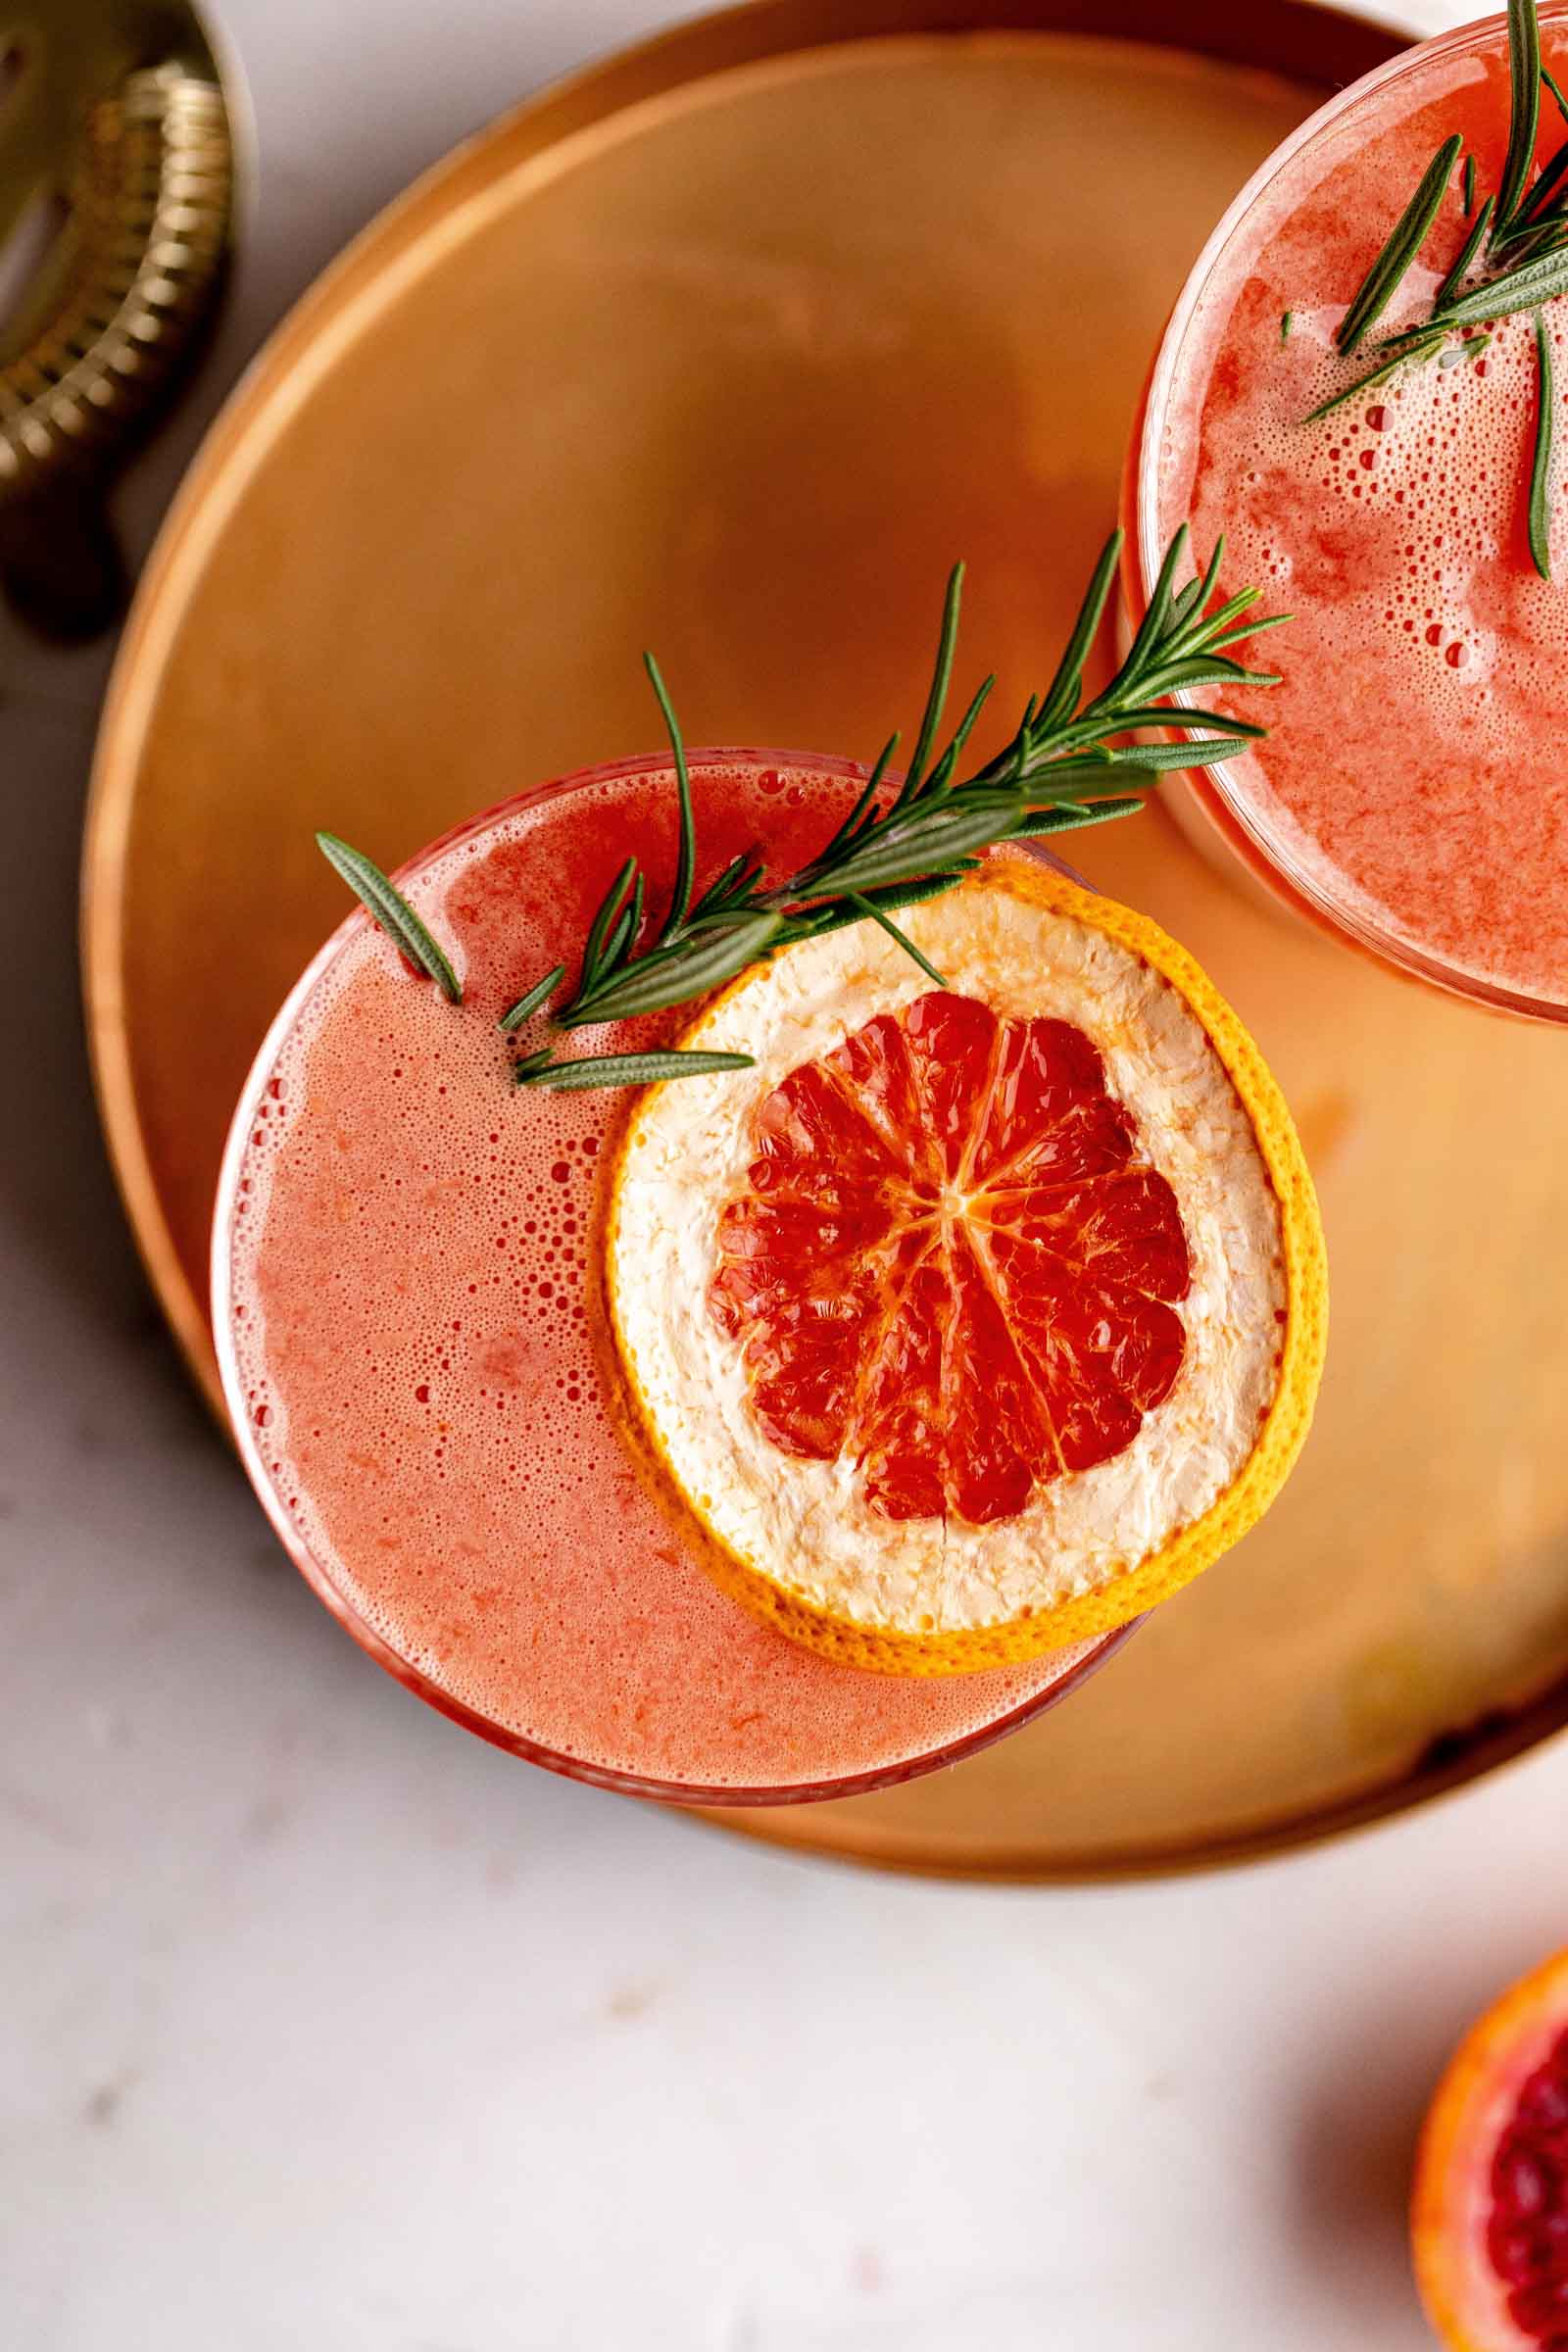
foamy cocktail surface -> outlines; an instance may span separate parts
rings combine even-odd
[[[1526,540],[1526,498],[1538,412],[1535,323],[1530,312],[1502,319],[1480,358],[1450,352],[1414,362],[1314,423],[1303,421],[1320,402],[1377,363],[1377,337],[1424,317],[1469,231],[1458,170],[1420,256],[1354,360],[1340,357],[1333,338],[1351,297],[1443,140],[1460,131],[1482,191],[1498,186],[1509,128],[1509,68],[1501,20],[1483,33],[1417,59],[1342,111],[1267,179],[1211,269],[1177,355],[1169,405],[1156,416],[1160,540],[1189,517],[1200,549],[1227,535],[1226,580],[1260,583],[1291,625],[1265,642],[1284,682],[1220,703],[1270,727],[1267,743],[1228,771],[1228,788],[1278,841],[1290,862],[1352,915],[1478,979],[1553,1003],[1568,1003],[1568,768],[1561,756],[1568,688],[1568,497],[1554,497],[1552,579],[1537,574]],[[1568,379],[1568,298],[1545,304],[1560,419]],[[1543,10],[1543,53],[1561,80],[1568,72],[1568,17]],[[1564,123],[1544,102],[1541,153],[1561,141]]]

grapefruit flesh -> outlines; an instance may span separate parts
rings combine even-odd
[[[977,1526],[1017,1515],[1039,1486],[1118,1454],[1176,1382],[1186,1339],[1175,1305],[1191,1287],[1188,1246],[1172,1186],[1141,1157],[1135,1120],[1108,1093],[1102,1057],[1080,1028],[1060,1019],[1006,1019],[973,999],[939,991],[865,1023],[831,1054],[797,1068],[760,1104],[745,1192],[722,1211],[709,1306],[721,1330],[742,1345],[753,1412],[771,1443],[796,1458],[856,1460],[869,1506],[890,1520],[952,1516]]]

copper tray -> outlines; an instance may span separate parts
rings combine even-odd
[[[1387,55],[1393,35],[1317,7],[1123,0],[765,0],[625,54],[508,117],[416,186],[352,248],[282,327],[215,428],[170,520],[129,626],[102,732],[85,866],[86,990],[105,1121],[148,1267],[199,1379],[213,1388],[203,1294],[209,1205],[228,1108],[269,1016],[342,906],[310,834],[325,821],[390,861],[506,790],[646,745],[656,730],[635,655],[656,643],[695,741],[769,740],[863,753],[916,701],[942,578],[955,552],[971,560],[967,662],[1000,667],[1004,710],[1035,684],[1113,512],[1126,424],[1168,306],[1211,222],[1250,169],[1325,92]],[[1555,1423],[1568,1381],[1568,1255],[1559,1245],[1568,1080],[1558,1039],[1429,998],[1251,906],[1153,815],[1082,843],[1091,878],[1152,909],[1197,951],[1259,1034],[1298,1108],[1325,1200],[1336,1282],[1336,1337],[1316,1437],[1268,1525],[1151,1625],[1069,1708],[981,1757],[894,1793],[730,1822],[751,1834],[906,1867],[1044,1879],[1146,1872],[1260,1851],[1393,1811],[1512,1755],[1568,1719],[1568,1453]]]

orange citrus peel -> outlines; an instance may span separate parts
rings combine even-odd
[[[1500,2136],[1515,2119],[1522,2089],[1568,2033],[1568,1950],[1560,1951],[1516,1984],[1471,2028],[1448,2064],[1429,2111],[1420,2141],[1411,2205],[1411,2243],[1418,2289],[1432,2324],[1451,2352],[1511,2352],[1531,2344],[1540,2352],[1540,2332],[1521,2330],[1509,2311],[1509,2288],[1489,2258],[1488,2228],[1494,2205],[1494,2161]]]

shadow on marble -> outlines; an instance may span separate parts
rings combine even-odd
[[[1334,2283],[1337,2298],[1361,2321],[1361,2339],[1385,2352],[1426,2352],[1431,2343],[1409,2269],[1408,2205],[1420,2126],[1441,2074],[1471,2014],[1492,1996],[1484,1980],[1455,2003],[1435,1986],[1415,1997],[1347,1946],[1346,1962],[1356,1970],[1341,2013],[1343,2026],[1302,2088],[1294,2164],[1296,2259]],[[1388,2317],[1403,2296],[1409,2308],[1408,2329],[1391,2337]]]
[[[95,1111],[83,1029],[77,960],[77,882],[81,822],[93,730],[92,711],[28,698],[0,704],[0,768],[8,786],[0,801],[0,866],[8,876],[6,918],[12,983],[0,996],[0,1060],[15,1110],[0,1162],[0,1230],[5,1248],[49,1262],[64,1291],[121,1323],[148,1300],[108,1165]]]

